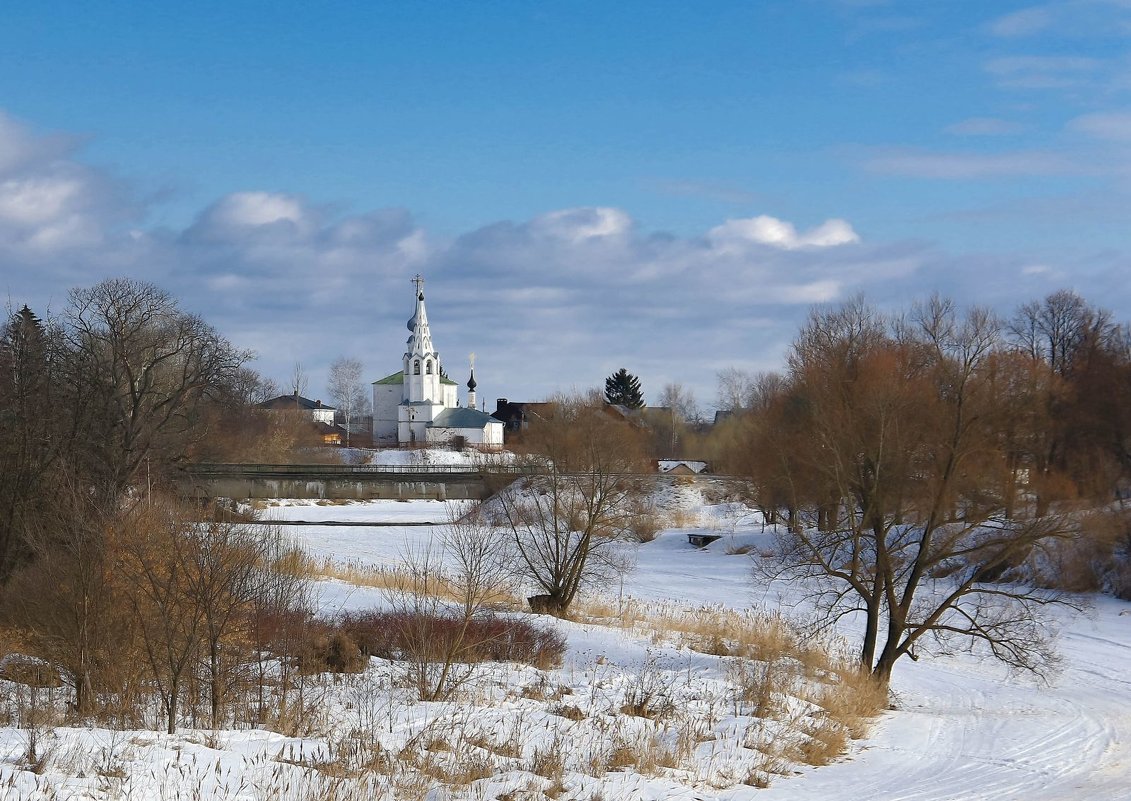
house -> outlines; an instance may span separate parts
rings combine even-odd
[[[505,398],[498,398],[496,402],[496,409],[492,416],[503,423],[507,432],[519,432],[526,429],[531,421],[546,417],[548,413],[548,408],[554,406],[550,402],[512,402]]]
[[[343,431],[341,427],[336,425],[331,425],[321,421],[313,423],[324,445],[343,445]]]
[[[333,427],[336,408],[324,405],[321,400],[312,400],[299,395],[296,390],[292,395],[281,395],[257,404],[257,408],[273,411],[305,411],[314,423],[323,423]]]
[[[441,443],[470,444],[487,447],[500,447],[503,443],[503,423],[476,407],[476,385],[473,355],[467,387],[467,406],[459,406],[457,384],[446,375],[438,352],[433,343],[425,304],[424,279],[418,275],[413,280],[415,287],[415,311],[406,325],[410,333],[402,359],[402,370],[373,382],[373,436],[375,443],[404,445]]]

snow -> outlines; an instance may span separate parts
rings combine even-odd
[[[897,709],[886,715],[851,759],[776,781],[770,788],[756,791],[757,799],[825,799],[841,797],[849,787],[853,797],[875,799],[961,799],[994,801],[1013,797],[1036,801],[1059,799],[1131,799],[1131,604],[1101,596],[1087,615],[1060,612],[1062,668],[1047,686],[1026,675],[1012,675],[996,663],[968,655],[923,658],[897,666],[892,683]],[[637,551],[636,568],[625,580],[624,595],[655,603],[671,602],[694,606],[717,603],[738,608],[753,605],[803,608],[804,587],[754,583],[749,556],[736,551],[768,547],[771,530],[737,503],[700,507],[703,525],[695,529],[666,530]],[[339,539],[342,532],[321,533],[299,527],[305,548],[383,564],[394,564],[405,544],[424,533],[416,529],[375,530],[369,538],[351,528],[352,545]],[[722,535],[703,550],[690,547],[686,537],[690,530]],[[442,503],[414,502],[423,516]],[[370,507],[379,518],[391,513],[378,502]]]
[[[566,797],[741,799],[822,799],[979,800],[1131,799],[1131,604],[1101,596],[1084,617],[1058,612],[1062,668],[1046,685],[967,653],[898,664],[892,682],[895,709],[883,714],[867,739],[854,744],[848,757],[821,768],[799,767],[794,775],[776,777],[768,789],[718,783],[718,773],[745,756],[725,734],[745,722],[722,714],[713,727],[717,740],[700,746],[699,775],[646,777],[627,771],[572,785]],[[70,756],[42,777],[16,767],[24,733],[0,728],[0,799],[47,798],[303,798],[298,788],[312,779],[297,764],[331,742],[319,737],[291,738],[265,731],[163,734],[76,729],[60,730],[56,739]],[[362,676],[347,678],[340,698],[328,700],[325,714],[338,721],[373,716],[388,747],[402,747],[409,733],[418,735],[452,716],[464,725],[500,730],[521,725],[524,753],[561,747],[553,732],[612,724],[598,710],[614,707],[650,663],[651,675],[679,690],[684,707],[708,703],[723,673],[720,659],[606,627],[562,622],[569,646],[565,664],[551,675],[566,701],[593,713],[577,724],[564,724],[541,703],[513,691],[533,688],[545,675],[519,665],[480,667],[497,697],[496,706],[470,717],[449,706],[407,704],[377,708],[366,683],[377,681],[390,666],[379,663]],[[737,503],[708,503],[699,489],[677,484],[666,490],[665,507],[682,513],[684,528],[667,529],[635,551],[635,569],[614,592],[650,605],[784,608],[804,617],[805,586],[756,580],[750,566],[773,534],[754,513]],[[435,529],[416,523],[441,523],[464,508],[433,501],[376,501],[338,504],[291,500],[267,506],[265,518],[378,525],[294,525],[283,530],[316,557],[370,565],[396,565],[406,550],[428,541]],[[319,603],[325,612],[381,606],[382,592],[337,581],[318,582]],[[530,773],[501,772],[476,788],[477,797],[488,798],[523,787]],[[648,722],[632,718],[617,731],[627,739],[644,737]],[[701,550],[688,545],[688,532],[710,533],[720,538]],[[285,785],[290,791],[273,795],[263,788]]]

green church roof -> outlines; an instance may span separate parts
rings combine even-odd
[[[404,383],[404,371],[398,371],[398,372],[385,377],[374,382],[375,385],[395,385]],[[454,385],[457,383],[446,376],[440,375],[440,384]]]

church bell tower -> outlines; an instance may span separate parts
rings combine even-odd
[[[441,383],[441,362],[432,342],[425,305],[425,298],[423,290],[424,279],[419,274],[413,279],[416,289],[416,302],[414,314],[406,324],[411,334],[407,341],[407,348],[403,358],[404,366],[404,385],[403,401],[410,403],[421,403],[442,404]]]

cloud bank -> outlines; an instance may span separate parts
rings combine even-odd
[[[372,380],[398,369],[412,303],[410,277],[425,274],[433,333],[449,373],[457,379],[466,372],[466,355],[475,350],[481,396],[537,400],[557,390],[595,387],[621,365],[640,375],[649,399],[655,400],[665,382],[681,381],[710,403],[717,371],[729,367],[775,369],[812,304],[836,302],[856,293],[901,305],[938,287],[969,300],[984,300],[987,292],[1013,293],[1021,279],[1039,296],[1050,277],[1032,270],[1033,258],[994,261],[1003,285],[996,290],[984,280],[985,259],[969,258],[960,266],[924,242],[873,242],[841,217],[801,225],[766,214],[727,219],[694,236],[646,230],[624,209],[598,206],[552,210],[525,220],[502,220],[449,237],[436,237],[400,207],[348,214],[312,203],[300,195],[249,189],[219,197],[178,230],[146,225],[147,205],[133,198],[125,182],[82,163],[74,137],[39,132],[0,115],[0,286],[13,308],[27,302],[42,314],[60,311],[68,289],[122,274],[149,280],[167,289],[239,345],[257,350],[259,370],[284,382],[297,360],[310,372],[312,394],[321,393],[327,367],[339,355],[358,357]]]

